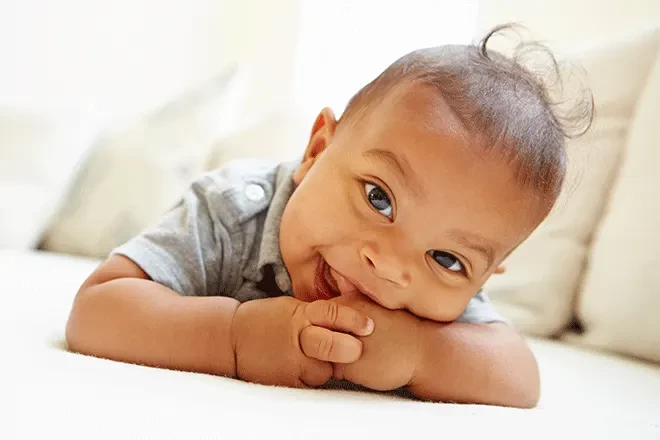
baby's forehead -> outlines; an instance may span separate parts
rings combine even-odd
[[[449,142],[475,146],[484,136],[478,131],[468,129],[452,108],[446,99],[429,85],[416,81],[405,81],[383,91],[383,95],[377,99],[372,99],[371,104],[365,108],[363,113],[350,127],[349,135],[359,136],[366,134],[373,136],[396,136],[397,141],[392,147],[405,149],[408,142],[424,140],[430,148]]]
[[[495,215],[534,217],[543,218],[547,203],[531,189],[521,185],[517,180],[515,165],[495,149],[484,148],[478,133],[472,134],[454,113],[444,99],[427,86],[411,83],[400,87],[382,99],[377,108],[373,108],[370,116],[364,118],[363,130],[354,139],[353,148],[362,154],[376,150],[382,151],[387,158],[377,163],[397,163],[396,167],[405,170],[405,186],[416,189],[406,194],[443,206],[455,194],[465,200],[452,200],[452,205],[476,203],[485,206]]]
[[[488,122],[489,118],[486,112],[471,103],[471,97],[464,93],[456,93],[449,97],[445,96],[434,87],[421,81],[406,81],[391,89],[383,99],[380,106],[374,110],[375,118],[383,118],[386,125],[403,134],[403,141],[396,144],[393,148],[406,150],[407,146],[406,138],[425,133],[431,136],[417,136],[417,139],[424,139],[427,149],[420,154],[424,154],[434,148],[458,148],[460,152],[472,161],[485,162],[492,167],[503,167],[511,171],[513,178],[518,181],[518,185],[535,200],[534,206],[547,214],[554,203],[563,179],[561,159],[562,155],[547,157],[534,150],[543,150],[538,142],[521,142],[522,132],[537,130],[525,115],[508,114],[507,118],[517,122],[513,125],[500,125]],[[544,177],[542,170],[548,171]],[[549,135],[548,140],[555,141]]]
[[[373,111],[372,116],[366,119],[366,132],[393,151],[403,156],[418,155],[423,161],[433,163],[433,157],[444,152],[462,156],[464,165],[485,163],[489,166],[503,168],[513,171],[514,167],[508,157],[499,153],[498,149],[488,145],[489,141],[482,131],[475,128],[466,126],[462,120],[453,110],[447,99],[440,95],[428,85],[412,82],[408,82],[391,91]],[[439,172],[446,163],[447,157],[443,157],[443,161],[434,163]],[[422,172],[419,168],[414,172]]]
[[[436,126],[446,128],[466,129],[459,117],[453,109],[449,98],[444,96],[429,84],[413,80],[407,80],[399,83],[387,90],[376,109],[380,108],[382,114],[396,113],[396,117],[402,117],[431,127]],[[453,96],[455,101],[460,96]]]

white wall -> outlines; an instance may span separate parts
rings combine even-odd
[[[290,82],[291,67],[283,70],[273,65],[273,58],[290,56],[277,66],[293,64],[291,58],[297,34],[297,0],[273,2],[269,0],[95,0],[0,0],[0,107],[50,116],[69,111],[85,111],[96,112],[110,123],[120,125],[162,104],[185,89],[218,74],[227,66],[240,62],[245,67],[244,80],[252,80],[254,71],[267,70],[272,72],[270,88],[282,89],[283,75]],[[252,87],[251,92],[263,94],[265,86],[261,84]],[[250,107],[251,96],[243,98],[244,107]],[[262,53],[254,54],[259,45]]]
[[[513,21],[520,22],[528,28],[533,38],[546,41],[553,49],[567,50],[576,45],[588,45],[594,42],[614,39],[623,34],[653,25],[660,25],[660,0],[542,0],[538,1],[524,0],[481,0],[478,18],[478,28],[481,33],[493,25]]]
[[[282,100],[289,92],[288,87],[294,83],[296,101],[310,114],[329,104],[340,114],[349,97],[397,57],[415,48],[452,42],[466,42],[472,37],[476,21],[477,1],[431,0],[276,0],[163,0],[156,2],[149,0],[0,0],[0,107],[50,116],[72,111],[76,114],[85,111],[95,112],[111,124],[128,123],[186,89],[218,73],[226,66],[238,63],[242,70],[238,84],[234,84],[231,119],[224,124],[247,127],[273,109],[266,104]],[[293,59],[298,36],[300,43]]]
[[[300,44],[297,55],[296,74],[294,80],[296,96],[307,112],[317,113],[323,106],[331,106],[339,115],[350,97],[391,63],[404,54],[418,48],[444,44],[469,42],[474,34],[478,1],[429,0],[302,0]]]
[[[340,115],[350,97],[397,58],[412,50],[423,47],[451,43],[465,43],[472,39],[476,23],[477,1],[430,0],[300,0],[300,30],[292,80],[293,90],[290,105],[257,126],[253,126],[224,141],[212,163],[218,167],[226,160],[239,156],[255,156],[271,159],[290,159],[301,155],[307,142],[314,118],[323,107],[328,106]]]

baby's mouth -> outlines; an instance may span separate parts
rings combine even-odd
[[[330,299],[339,296],[339,292],[335,283],[331,276],[329,274],[330,267],[329,266],[322,257],[319,257],[316,270],[315,279],[315,287],[318,299]]]
[[[328,264],[321,256],[317,265],[315,280],[315,287],[317,291],[318,299],[329,299],[359,290],[351,282],[328,265]]]
[[[334,281],[334,285],[341,296],[342,295],[346,295],[350,293],[359,292],[359,290],[354,284],[341,274],[335,270],[331,267],[329,267],[329,277]]]

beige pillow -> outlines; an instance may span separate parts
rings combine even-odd
[[[636,110],[626,147],[625,158],[606,213],[597,233],[590,254],[584,284],[579,295],[577,312],[585,332],[578,338],[582,343],[660,362],[660,51],[656,62]]]
[[[46,115],[28,114],[8,109],[0,109],[0,249],[30,249],[36,247],[40,237],[61,205],[78,168],[84,161],[96,132],[96,125],[80,117],[69,117],[60,120],[50,119]]]
[[[311,130],[316,115],[304,115],[302,109],[292,104],[269,116],[259,123],[250,126],[243,130],[231,133],[231,135],[218,140],[214,147],[212,156],[209,162],[209,169],[221,167],[230,161],[243,158],[256,158],[262,160],[278,162],[301,158],[308,143]]]
[[[103,258],[115,247],[141,231],[173,205],[193,178],[204,170],[216,136],[227,83],[234,73],[228,71],[190,91],[134,126],[120,133],[108,134],[99,144],[82,171],[63,208],[45,235],[42,247],[47,250]]]
[[[520,330],[529,334],[547,336],[560,333],[573,319],[573,305],[586,260],[589,244],[596,225],[600,219],[618,168],[633,112],[650,70],[658,42],[657,33],[648,31],[625,38],[621,41],[593,49],[574,59],[586,69],[589,84],[595,97],[597,111],[593,127],[588,134],[568,144],[569,164],[566,186],[553,212],[525,243],[512,254],[506,263],[508,270],[506,274],[492,277],[486,287],[497,308]]]

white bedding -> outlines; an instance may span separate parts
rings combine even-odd
[[[409,401],[384,395],[343,391],[297,390],[261,386],[223,378],[130,365],[67,353],[63,340],[63,328],[76,288],[98,262],[42,253],[0,252],[0,294],[9,307],[2,308],[1,322],[8,327],[3,335],[9,342],[8,373],[2,375],[7,387],[1,394],[10,398],[9,412],[2,411],[0,418],[8,417],[9,423],[0,422],[0,438],[225,438],[400,438],[404,436],[483,438],[527,439],[532,438],[660,438],[660,366],[587,351],[558,342],[530,340],[541,366],[543,391],[541,404],[534,411],[471,405],[433,404]],[[9,426],[7,436],[1,431]]]

